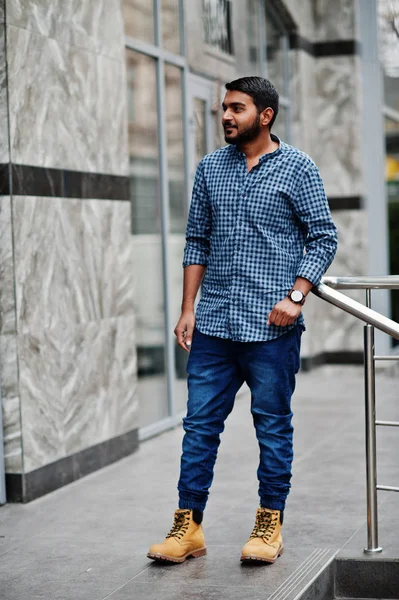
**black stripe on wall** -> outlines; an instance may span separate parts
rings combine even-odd
[[[352,196],[332,197],[328,196],[328,201],[331,211],[340,210],[345,210],[362,209],[362,196]]]
[[[42,196],[68,198],[120,200],[130,200],[129,177],[98,173],[93,173],[50,168],[12,164],[0,164],[0,195]]]
[[[322,57],[341,56],[352,56],[360,54],[360,45],[358,41],[354,40],[337,40],[312,42],[296,33],[292,33],[290,36],[290,49],[300,49],[306,52],[316,58]]]
[[[6,494],[8,502],[29,502],[95,471],[131,454],[137,449],[139,444],[138,429],[131,431],[44,466],[26,474],[6,474]]]
[[[69,198],[119,200],[130,201],[129,177],[46,168],[21,165],[0,164],[0,195],[11,195],[36,196]],[[362,198],[358,196],[347,196],[343,197],[329,197],[328,201],[331,210],[358,209],[362,207]],[[11,169],[11,182],[10,179],[10,167]]]

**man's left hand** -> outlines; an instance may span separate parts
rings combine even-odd
[[[288,298],[285,298],[276,304],[268,316],[267,325],[286,326],[291,325],[297,319],[301,312],[302,308],[301,304],[296,304]]]

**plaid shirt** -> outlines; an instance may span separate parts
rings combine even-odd
[[[322,181],[315,163],[304,153],[272,136],[273,140],[279,142],[279,148],[261,157],[258,164],[248,172],[245,155],[232,144],[203,157],[197,169],[187,227],[183,267],[194,264],[207,265],[202,287],[202,295],[196,311],[196,326],[202,333],[243,342],[264,341],[278,337],[297,324],[304,325],[302,313],[293,325],[285,327],[267,325],[267,316],[275,304],[286,296],[294,284],[296,277],[304,277],[316,286],[334,258],[337,246],[337,232],[331,217]]]

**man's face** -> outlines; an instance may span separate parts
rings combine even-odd
[[[260,116],[251,96],[238,91],[227,91],[222,106],[223,111],[222,124],[224,129],[225,141],[230,144],[238,145],[250,142],[256,139],[259,135],[261,131]]]

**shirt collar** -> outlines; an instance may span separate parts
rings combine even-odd
[[[271,137],[272,141],[277,142],[279,145],[277,149],[272,152],[264,154],[259,159],[259,163],[257,164],[261,164],[267,160],[281,153],[282,147],[282,143],[280,139],[274,134],[271,134]],[[246,159],[245,153],[238,150],[237,146],[236,146],[232,144],[231,146],[233,150],[240,159],[244,158]]]

